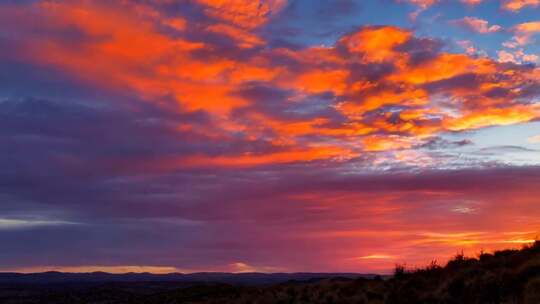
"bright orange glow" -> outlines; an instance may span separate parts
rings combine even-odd
[[[310,93],[321,93],[329,91],[335,92],[338,95],[343,94],[346,90],[347,87],[346,80],[348,76],[348,71],[338,70],[332,71],[313,71],[300,75],[300,76],[295,84],[295,88],[301,89],[306,91]]]
[[[483,127],[495,125],[507,125],[530,121],[531,120],[539,115],[538,109],[516,106],[517,107],[506,109],[487,109],[483,112],[472,113],[455,119],[449,119],[446,124],[448,129],[455,131],[480,128]]]
[[[306,150],[289,151],[272,153],[260,155],[253,155],[247,154],[235,156],[221,156],[217,157],[199,156],[195,156],[181,161],[182,165],[193,166],[214,166],[237,167],[243,167],[270,164],[283,163],[307,162],[324,159],[335,158],[349,159],[356,156],[352,152],[344,149],[329,147],[320,147]]]
[[[496,66],[490,59],[474,59],[462,54],[441,54],[439,57],[425,64],[409,69],[405,69],[400,73],[390,76],[389,78],[394,81],[405,81],[414,84],[420,84],[443,80],[462,74],[471,72],[483,74],[484,73],[492,73],[496,71]]]
[[[370,137],[366,137],[364,140],[365,149],[368,151],[384,151],[401,149],[405,149],[411,147],[412,143],[405,139],[397,137],[382,137],[372,136]]]
[[[358,52],[361,53],[365,60],[376,62],[396,60],[400,55],[394,48],[410,39],[412,35],[410,32],[394,27],[381,27],[379,28],[368,28],[346,37],[342,38],[341,42],[347,46],[350,52],[354,53]]]

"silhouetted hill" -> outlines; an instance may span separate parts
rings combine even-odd
[[[57,304],[78,303],[105,303],[112,304],[121,303],[146,304],[199,303],[240,303],[267,304],[273,303],[376,304],[416,304],[421,303],[432,304],[540,304],[540,242],[519,250],[505,250],[491,254],[483,253],[474,259],[458,255],[443,267],[433,263],[425,268],[409,271],[402,267],[397,267],[394,276],[384,279],[379,277],[371,278],[348,278],[333,277],[320,280],[288,281],[270,285],[254,285],[200,282],[112,282],[88,285],[52,284],[3,284],[0,290],[0,303],[12,304],[31,303],[53,303]],[[262,274],[242,274],[248,276],[259,276]],[[211,274],[215,278],[219,278],[220,274]],[[48,275],[59,276],[56,272]],[[306,274],[292,274],[301,276]]]
[[[274,284],[293,280],[296,281],[305,281],[336,277],[353,279],[361,277],[368,278],[372,278],[377,275],[374,274],[340,273],[232,273],[206,272],[186,274],[178,273],[162,274],[140,273],[112,274],[103,272],[79,273],[44,272],[40,273],[23,274],[19,273],[0,273],[0,284],[41,284],[64,283],[97,283],[120,282],[205,282],[255,285]]]

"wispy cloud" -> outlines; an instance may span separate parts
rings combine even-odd
[[[389,260],[396,259],[396,256],[391,255],[379,254],[374,254],[370,255],[357,257],[357,259],[364,260]]]
[[[529,137],[528,140],[529,143],[535,143],[533,144],[540,143],[540,135],[536,135],[536,136]]]
[[[498,25],[489,25],[489,21],[474,17],[464,17],[463,19],[455,20],[451,22],[456,25],[461,26],[474,32],[485,34],[498,32],[502,30],[502,27]]]
[[[27,229],[48,226],[54,226],[75,225],[79,223],[74,222],[58,220],[39,220],[17,219],[12,219],[0,218],[0,230],[8,230]]]
[[[53,271],[72,273],[81,273],[104,272],[116,274],[133,273],[151,273],[158,274],[181,273],[188,273],[176,267],[164,266],[149,266],[129,265],[131,266],[119,265],[110,266],[104,265],[92,265],[70,266],[54,266],[48,265],[46,266],[40,266],[25,268],[9,269],[5,269],[2,271],[9,271],[21,273],[35,273]]]

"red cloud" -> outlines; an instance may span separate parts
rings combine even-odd
[[[213,155],[193,155],[182,160],[171,160],[170,167],[186,165],[245,166],[323,160],[346,160],[368,152],[407,149],[443,132],[458,131],[526,122],[540,117],[540,108],[534,103],[521,102],[525,97],[521,85],[538,86],[540,79],[539,69],[499,63],[490,59],[438,51],[433,40],[416,38],[410,31],[396,27],[365,27],[342,37],[333,46],[298,49],[261,47],[267,43],[253,29],[262,25],[285,5],[285,1],[235,1],[233,5],[224,6],[224,1],[199,0],[199,5],[210,19],[197,21],[184,17],[165,17],[151,7],[127,3],[104,6],[91,1],[45,2],[34,4],[34,10],[22,11],[16,8],[4,11],[2,16],[23,38],[34,32],[36,24],[20,23],[22,19],[39,18],[47,33],[20,42],[21,53],[12,55],[31,62],[58,67],[79,78],[111,89],[128,90],[151,102],[159,103],[166,98],[174,99],[176,111],[187,113],[201,111],[207,113],[216,127],[194,127],[187,124],[177,126],[178,130],[188,130],[227,141],[240,132],[248,139],[263,139],[274,147],[273,152]],[[269,113],[262,110],[260,100],[237,93],[248,84],[261,83],[278,90],[288,91],[289,96],[271,101],[275,108],[284,107],[283,112]],[[463,22],[480,32],[491,32],[499,29],[479,19],[469,18]],[[308,115],[311,106],[308,101],[323,95],[329,101],[324,111]],[[60,36],[63,30],[77,28],[81,33],[81,41],[69,41]],[[516,31],[525,35],[534,31],[534,24],[516,26]],[[175,36],[162,31],[163,26],[174,29]],[[196,36],[188,31],[198,31]]]
[[[259,26],[267,22],[270,17],[277,14],[287,4],[287,0],[197,0],[195,1],[205,6],[205,11],[208,15],[216,18],[247,29],[251,29]]]

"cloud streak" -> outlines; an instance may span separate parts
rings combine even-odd
[[[2,218],[4,219],[0,219],[0,230],[9,230],[24,229],[28,229],[40,227],[45,226],[54,226],[73,225],[77,223],[67,221],[53,220],[35,220],[13,219],[8,219]]]

